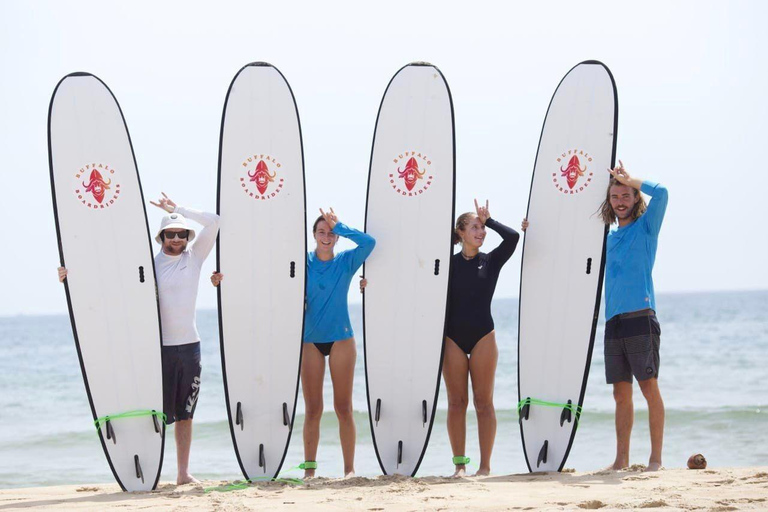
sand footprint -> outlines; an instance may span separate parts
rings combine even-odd
[[[654,500],[652,501],[646,502],[640,505],[639,508],[657,508],[670,506],[664,501],[662,500]]]
[[[598,509],[608,506],[600,500],[589,500],[578,504],[578,507],[584,509]]]

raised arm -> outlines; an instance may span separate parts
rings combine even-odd
[[[657,183],[650,181],[644,181],[638,178],[631,177],[624,167],[623,162],[619,159],[619,166],[614,169],[609,169],[610,174],[620,183],[636,189],[648,195],[652,198],[647,207],[646,211],[640,218],[641,223],[649,233],[654,236],[658,236],[665,213],[668,202],[668,193],[665,187]]]
[[[349,252],[350,264],[351,271],[356,271],[363,263],[372,252],[376,243],[374,238],[368,234],[349,227],[340,222],[337,222],[333,228],[333,232],[338,235],[349,239],[355,243],[357,247]]]
[[[219,216],[213,213],[204,212],[176,205],[175,212],[190,220],[194,221],[203,226],[203,229],[198,233],[189,250],[193,258],[200,264],[208,257],[215,243],[219,227]]]
[[[513,229],[498,222],[491,218],[487,218],[485,225],[496,232],[501,236],[502,240],[500,245],[490,252],[491,261],[493,261],[500,266],[504,264],[513,254],[520,238],[519,233]]]
[[[479,205],[476,199],[474,200],[477,216],[484,225],[498,233],[502,238],[502,243],[495,249],[489,253],[491,261],[496,262],[500,268],[513,254],[519,240],[520,236],[515,230],[500,223],[492,219],[489,210],[489,202],[487,199],[484,207]]]
[[[668,191],[663,185],[650,181],[642,181],[641,191],[652,198],[647,207],[646,212],[639,218],[649,233],[655,236],[659,234],[668,202]]]

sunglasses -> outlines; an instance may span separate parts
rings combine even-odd
[[[187,239],[189,235],[189,230],[183,230],[185,231],[178,232],[174,232],[164,231],[163,234],[163,238],[172,239],[176,238],[177,236],[181,239]]]

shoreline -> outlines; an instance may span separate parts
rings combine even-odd
[[[627,470],[611,471],[547,473],[531,473],[499,476],[458,478],[440,477],[411,478],[402,476],[356,477],[348,479],[315,478],[298,484],[275,482],[255,482],[243,488],[221,492],[209,488],[233,482],[210,481],[179,486],[163,481],[154,492],[123,493],[116,484],[71,485],[9,489],[0,490],[0,511],[36,508],[55,510],[100,510],[109,506],[119,506],[122,510],[157,509],[190,510],[237,510],[246,509],[273,510],[311,507],[315,510],[528,510],[623,510],[637,508],[662,508],[666,510],[755,510],[768,508],[768,466],[696,470],[673,469],[644,473],[640,465]]]

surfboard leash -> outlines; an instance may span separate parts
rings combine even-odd
[[[281,478],[261,477],[257,477],[251,479],[236,481],[231,484],[204,488],[204,493],[217,492],[226,492],[246,489],[259,482],[275,482],[292,485],[304,485],[304,481],[297,478]]]
[[[109,421],[124,418],[148,416],[155,416],[162,420],[165,425],[168,417],[162,412],[154,410],[135,410],[128,412],[117,414],[103,416],[94,420],[94,424],[98,429]]]
[[[570,400],[566,403],[549,402],[528,397],[518,402],[517,407],[520,423],[524,419],[528,419],[531,404],[532,405],[557,408],[563,410],[560,421],[561,427],[566,420],[570,423],[571,415],[575,417],[576,428],[578,428],[580,417],[584,409],[579,405],[574,403]]]

